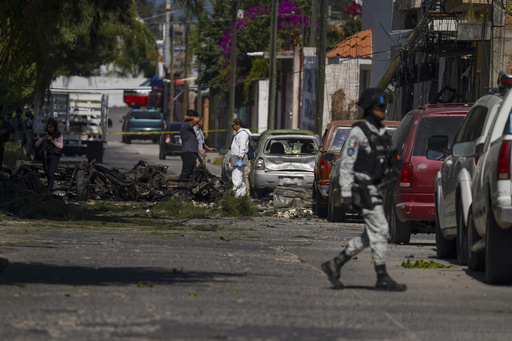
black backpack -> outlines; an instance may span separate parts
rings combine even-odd
[[[248,155],[248,160],[251,160],[255,158],[256,156],[255,150],[254,148],[253,141],[251,137],[250,133],[248,133],[249,142],[248,145],[248,150],[247,157]],[[246,130],[245,132],[247,132]]]

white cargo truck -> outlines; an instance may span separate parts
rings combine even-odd
[[[111,121],[108,115],[108,95],[99,93],[85,92],[56,91],[52,90],[49,96],[46,97],[42,106],[36,101],[35,105],[34,130],[34,135],[35,141],[44,134],[44,129],[49,118],[52,117],[58,122],[59,128],[64,137],[64,144],[63,153],[67,155],[86,155],[89,162],[95,160],[98,162],[103,162],[104,151],[107,146],[107,128],[112,126]],[[36,151],[36,158],[40,155]]]

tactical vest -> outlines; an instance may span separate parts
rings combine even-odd
[[[370,130],[366,122],[361,121],[354,124],[353,127],[358,127],[363,131],[369,142],[371,149],[369,153],[359,144],[358,154],[354,166],[354,171],[367,174],[372,177],[372,183],[381,183],[387,172],[388,168],[391,166],[391,158],[393,153],[391,153],[391,137],[386,131],[382,136]]]

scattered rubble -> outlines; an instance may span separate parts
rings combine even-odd
[[[290,209],[285,211],[281,211],[277,213],[277,217],[284,218],[309,218],[313,217],[313,211],[310,209],[303,209],[293,208],[295,209]]]
[[[55,176],[55,192],[67,198],[82,201],[91,199],[98,200],[116,200],[120,201],[149,200],[156,201],[176,196],[180,196],[202,202],[211,202],[220,197],[230,188],[230,184],[211,174],[206,167],[196,167],[191,180],[187,181],[170,178],[167,174],[167,166],[161,165],[152,166],[144,161],[140,161],[129,171],[110,168],[91,162],[84,162],[79,163],[65,164],[59,164]],[[30,194],[38,195],[46,194],[41,180],[46,178],[42,164],[37,162],[19,160],[13,168],[4,167],[4,172],[0,172],[3,181],[0,189],[0,193],[4,199],[12,192],[13,183],[23,187],[24,191]]]
[[[300,207],[312,207],[312,190],[304,187],[286,186],[277,186],[274,191],[273,194],[274,207],[277,209],[279,208]]]

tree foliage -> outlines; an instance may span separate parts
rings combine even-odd
[[[213,90],[228,93],[231,76],[231,43],[233,28],[233,0],[215,0],[213,10],[213,14],[211,20],[204,19],[199,21],[195,29],[194,52],[200,64],[204,66],[198,81],[199,85]],[[261,78],[262,63],[258,63],[257,70],[253,70],[255,59],[247,55],[248,52],[268,52],[270,41],[270,16],[272,5],[272,0],[257,1],[253,0],[243,0],[240,7],[244,12],[244,19],[237,19],[237,39],[236,50],[237,84],[250,81],[254,75],[258,75],[256,79]],[[278,31],[277,48],[279,52],[293,50],[295,45],[300,45],[310,23],[309,17],[311,1],[304,0],[296,1],[280,1],[278,8]],[[242,104],[243,94],[243,87],[239,86],[237,90],[236,100],[238,105]]]
[[[94,76],[101,65],[116,63],[120,71],[126,75],[137,73],[146,68],[152,59],[156,62],[156,47],[154,37],[136,17],[134,0],[105,1],[101,0],[76,0],[72,1],[62,0],[2,0],[0,4],[0,72],[0,101],[5,101],[4,96],[20,81],[25,86],[32,86],[36,91],[44,92],[58,75]],[[26,97],[18,93],[19,101],[27,101]],[[27,78],[33,81],[26,83]],[[127,58],[129,63],[122,59]]]

